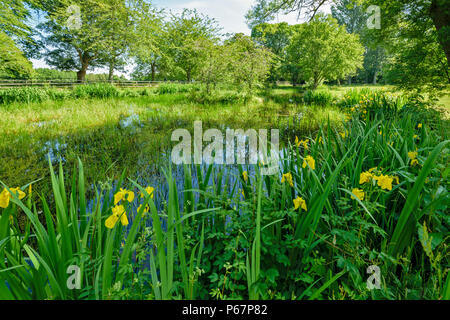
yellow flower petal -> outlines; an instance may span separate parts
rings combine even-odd
[[[9,192],[5,189],[4,189],[0,195],[0,207],[3,208],[7,208],[9,206],[10,196]]]
[[[21,189],[17,187],[18,188],[13,188],[9,189],[20,199],[18,200],[22,200],[26,195]]]
[[[363,201],[365,196],[365,194],[363,190],[355,188],[355,189],[352,190],[352,192],[359,200]],[[353,196],[350,197],[355,200],[356,198]]]
[[[281,182],[283,183],[288,182],[291,187],[293,187],[294,186],[293,181],[292,174],[290,173],[286,173],[288,174],[283,174]]]
[[[312,170],[315,170],[315,159],[313,157],[309,156],[308,156],[306,157],[305,157],[302,167],[305,168],[306,168],[308,164],[310,166]]]
[[[297,198],[293,200],[295,210],[299,209],[297,208],[301,208],[306,211],[307,211],[307,207],[306,202],[303,198],[299,197],[297,197]]]
[[[154,199],[154,190],[155,190],[154,188],[149,186],[150,187],[145,188],[146,194],[145,194],[141,192],[141,198],[145,198],[146,196],[151,195],[151,198]]]
[[[134,192],[130,191],[127,191],[126,193],[127,197],[126,195],[127,198],[125,199],[129,202],[133,202],[133,201],[135,197],[135,196]]]
[[[364,184],[370,182],[371,179],[373,175],[371,174],[373,173],[368,172],[364,172],[360,174],[360,179],[359,183],[362,184]]]
[[[117,205],[120,201],[124,200],[126,192],[126,190],[125,190],[121,188],[120,187],[120,191],[115,194],[114,197],[114,205]]]
[[[248,180],[248,175],[247,171],[245,171],[242,173],[244,181],[247,182]]]
[[[119,219],[120,218],[116,215],[114,214],[110,216],[105,222],[105,226],[110,229],[113,229]]]
[[[120,218],[121,222],[123,226],[127,226],[129,223],[126,213],[123,213]]]
[[[408,156],[411,160],[415,160],[417,158],[418,154],[418,152],[408,152]]]
[[[144,212],[144,214],[149,212],[149,208],[147,205],[144,209],[143,214]],[[141,204],[138,208],[138,212],[140,212],[142,208],[143,205]]]

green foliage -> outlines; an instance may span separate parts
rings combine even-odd
[[[166,24],[164,36],[166,43],[164,46],[164,55],[167,67],[169,68],[171,74],[189,82],[194,79],[198,74],[199,70],[203,63],[203,42],[217,42],[219,28],[215,20],[199,13],[195,10],[191,10],[185,9],[180,15],[172,15],[171,20]]]
[[[275,55],[267,49],[259,46],[249,37],[242,34],[237,34],[226,41],[225,45],[231,47],[231,55],[230,64],[231,78],[235,85],[240,86],[244,86],[244,89],[250,91],[262,85],[267,78],[269,74],[272,64]]]
[[[17,47],[12,39],[2,31],[0,33],[0,78],[13,78],[26,79],[30,78],[33,73],[32,64]]]
[[[307,104],[312,105],[312,104],[320,106],[325,106],[329,105],[333,102],[334,98],[334,97],[330,92],[326,91],[319,91],[321,92],[308,90],[304,93],[303,97],[303,101]]]
[[[344,27],[338,25],[336,20],[330,16],[317,15],[311,22],[301,25],[295,35],[289,49],[289,60],[300,68],[303,75],[310,85],[314,90],[325,80],[334,80],[343,78],[350,74],[354,74],[358,68],[362,66],[364,48],[360,44],[358,36],[352,34],[348,34]]]
[[[118,97],[120,93],[118,89],[112,85],[108,84],[96,84],[94,85],[83,85],[75,87],[72,92],[72,96],[76,98],[100,98],[102,99]]]
[[[0,104],[8,104],[16,102],[30,103],[33,102],[42,102],[46,100],[50,99],[49,91],[45,89],[28,87],[19,88],[0,90]]]
[[[0,90],[0,104],[9,104],[18,102],[21,103],[38,103],[50,100],[54,101],[70,99],[77,99],[98,98],[102,99],[118,97],[122,94],[117,88],[110,84],[95,84],[91,85],[81,85],[74,87],[74,89],[70,91],[60,89],[45,87],[46,88],[32,87],[15,88]],[[145,92],[146,96],[147,92]]]
[[[177,84],[166,83],[159,85],[157,91],[160,95],[167,94],[172,94],[170,95],[181,93],[188,93],[192,91],[196,91],[200,90],[200,86],[199,85],[191,84]]]

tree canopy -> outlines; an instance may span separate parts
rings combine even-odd
[[[298,30],[293,39],[291,44],[288,49],[289,60],[300,68],[303,75],[311,84],[314,89],[325,80],[336,80],[347,76],[354,73],[362,66],[364,49],[360,43],[358,35],[349,34],[344,27],[338,25],[337,20],[328,15],[316,15],[311,22],[303,24]]]

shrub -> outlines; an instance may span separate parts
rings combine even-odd
[[[77,86],[73,89],[72,94],[73,98],[101,98],[101,99],[118,97],[120,94],[119,90],[111,84],[96,84],[92,85],[83,85]]]
[[[27,103],[36,102],[42,102],[49,99],[48,90],[43,88],[27,87],[21,88],[15,88],[3,90],[0,90],[0,104],[7,104],[17,102]]]
[[[332,94],[330,92],[326,92],[314,91],[309,90],[304,93],[303,99],[304,103],[309,104],[307,105],[312,105],[314,104],[320,106],[325,106],[329,105],[333,102],[334,98]]]
[[[162,95],[163,94],[171,94],[184,93],[188,93],[192,91],[199,91],[201,88],[201,86],[197,84],[182,84],[168,83],[166,84],[161,84],[158,88],[158,94]]]

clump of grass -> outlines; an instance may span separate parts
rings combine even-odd
[[[77,86],[73,89],[72,94],[73,97],[78,99],[81,98],[98,98],[102,99],[119,97],[120,92],[117,88],[110,84],[95,84],[93,85],[85,85]]]
[[[334,100],[334,97],[330,92],[326,91],[316,91],[308,90],[304,93],[303,97],[303,101],[304,103],[309,105],[326,106],[331,105]]]
[[[188,93],[192,91],[197,91],[201,90],[201,85],[195,84],[181,84],[169,83],[166,83],[159,85],[157,90],[160,95],[175,94],[184,93]]]
[[[22,88],[14,88],[10,89],[0,90],[0,104],[8,104],[17,102],[32,103],[37,103],[45,101],[49,99],[51,95],[48,94],[50,90],[45,88],[24,87]],[[58,95],[54,94],[54,98]]]

